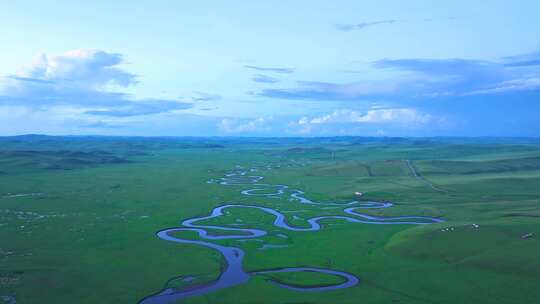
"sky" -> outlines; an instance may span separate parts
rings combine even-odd
[[[38,134],[65,135],[216,136],[505,136],[540,137],[540,1],[414,1],[247,1],[119,1],[54,1],[0,0],[0,135]]]

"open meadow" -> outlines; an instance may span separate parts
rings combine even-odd
[[[539,140],[494,138],[369,138],[347,137],[323,138],[225,138],[51,137],[32,135],[0,138],[0,303],[11,303],[233,303],[237,304],[260,303],[536,303],[540,297],[540,146]],[[233,260],[241,264],[230,280],[219,275],[232,269]],[[215,208],[222,210],[220,215],[210,216]],[[221,253],[230,249],[230,261]]]

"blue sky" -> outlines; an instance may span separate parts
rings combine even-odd
[[[131,1],[22,1],[3,2],[0,12],[0,135],[33,133],[52,134],[274,136],[321,136],[344,135],[375,136],[540,136],[540,2],[523,0],[518,4],[507,1],[449,1],[445,3],[429,1],[137,1],[136,5]]]

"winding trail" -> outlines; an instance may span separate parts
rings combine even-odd
[[[448,193],[448,191],[440,188],[434,185],[434,184],[419,173],[414,164],[411,160],[405,160],[406,163],[411,172],[415,178],[423,182],[424,183],[433,190],[440,193]]]
[[[286,185],[261,183],[262,176],[246,175],[257,170],[251,169],[247,171],[238,167],[220,179],[208,181],[211,183],[218,183],[222,185],[250,187],[241,191],[242,195],[251,196],[280,197],[289,192],[289,200],[296,201],[301,204],[344,207],[343,212],[348,215],[330,215],[314,217],[306,220],[310,227],[297,227],[290,225],[282,212],[271,208],[259,206],[242,204],[226,204],[214,208],[208,216],[198,217],[184,220],[181,227],[169,228],[158,231],[157,236],[163,240],[185,244],[193,244],[210,248],[219,251],[225,260],[224,268],[218,279],[206,284],[194,286],[184,290],[166,289],[142,299],[139,303],[145,304],[164,303],[172,303],[185,298],[206,294],[218,290],[246,283],[253,276],[275,273],[298,272],[315,272],[338,276],[344,279],[344,283],[324,286],[296,286],[272,280],[269,281],[280,287],[302,292],[319,292],[347,288],[357,285],[361,281],[351,273],[330,269],[311,267],[288,267],[247,272],[243,268],[243,260],[245,253],[241,248],[221,245],[209,242],[213,240],[236,239],[252,239],[261,237],[267,234],[266,230],[197,224],[200,222],[223,216],[226,209],[239,208],[257,209],[274,216],[273,226],[287,230],[299,232],[316,231],[322,229],[321,221],[328,219],[336,219],[354,223],[382,225],[423,225],[444,222],[438,218],[415,216],[381,217],[360,213],[358,209],[390,208],[394,205],[389,202],[356,201],[334,202],[315,202],[305,197],[303,191],[296,189],[291,189]],[[183,239],[174,234],[183,231],[195,231],[202,240]],[[234,234],[220,235],[212,235],[208,233],[207,229],[232,232]]]

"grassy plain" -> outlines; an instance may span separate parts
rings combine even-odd
[[[247,284],[188,299],[184,303],[503,303],[536,303],[540,297],[540,141],[519,139],[395,139],[337,138],[313,139],[239,139],[61,137],[24,136],[0,139],[0,296],[14,296],[18,303],[133,303],[168,286],[183,287],[217,278],[223,261],[219,253],[199,246],[175,244],[158,239],[154,233],[162,228],[178,226],[183,219],[208,214],[211,209],[224,203],[246,203],[270,207],[286,212],[290,225],[306,226],[305,219],[319,215],[343,215],[341,209],[302,205],[284,199],[242,196],[242,187],[207,184],[208,180],[221,177],[237,165],[247,167],[272,165],[273,169],[260,171],[267,183],[284,184],[305,191],[308,198],[323,201],[352,199],[354,191],[365,192],[365,199],[390,200],[396,204],[393,208],[368,211],[378,215],[411,215],[444,217],[445,223],[421,226],[400,225],[392,226],[367,225],[334,220],[324,220],[324,228],[317,232],[291,232],[272,226],[272,216],[257,210],[233,209],[224,217],[206,222],[267,230],[269,234],[259,240],[223,240],[216,243],[240,247],[246,251],[244,267],[248,271],[299,266],[324,267],[353,273],[361,279],[360,284],[352,288],[321,293],[303,293],[284,289],[268,282],[269,277],[293,284],[335,284],[340,278],[313,273],[285,273],[253,277]],[[276,244],[277,248],[262,248],[264,244]],[[181,281],[186,277],[197,277],[192,281]],[[196,238],[195,234],[183,233],[188,237]],[[530,232],[534,236],[523,239]]]

